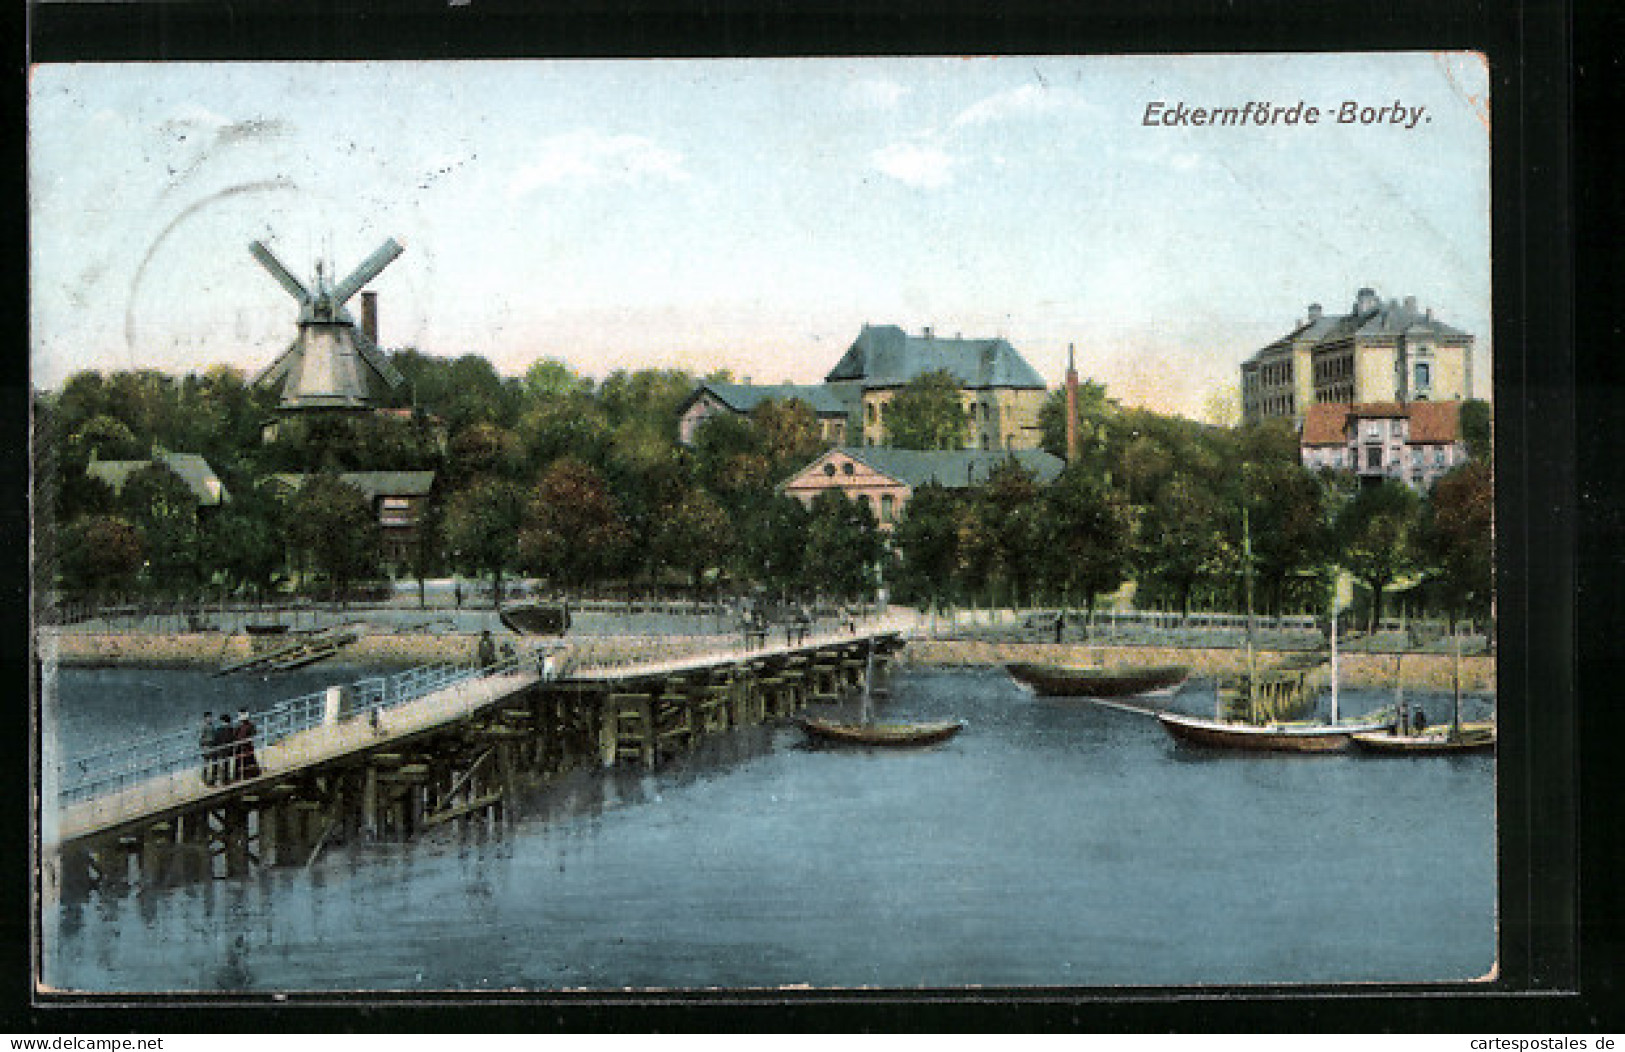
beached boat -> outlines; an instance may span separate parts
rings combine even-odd
[[[562,604],[531,601],[523,601],[505,606],[499,612],[499,617],[505,627],[520,635],[563,636],[570,629],[571,619],[568,607]]]
[[[1142,694],[1177,686],[1189,678],[1189,666],[1176,665],[1109,668],[1040,663],[1013,662],[1006,665],[1007,672],[1019,682],[1031,687],[1039,694],[1049,696],[1102,697],[1121,697]]]
[[[850,723],[814,717],[801,717],[796,721],[809,735],[822,740],[846,744],[885,746],[925,745],[944,741],[958,733],[966,724],[961,720],[947,720],[900,724]]]

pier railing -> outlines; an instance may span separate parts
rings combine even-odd
[[[257,729],[252,743],[257,750],[273,745],[291,736],[337,719],[364,719],[457,684],[480,677],[513,672],[521,660],[513,656],[489,666],[444,663],[420,666],[389,677],[375,677],[285,700],[265,710],[249,714]],[[63,803],[75,803],[114,793],[155,778],[201,768],[206,764],[198,726],[162,735],[139,739],[70,758],[57,766],[59,797]],[[232,746],[222,745],[227,757]]]

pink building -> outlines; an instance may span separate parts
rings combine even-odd
[[[1468,460],[1461,434],[1460,417],[1461,402],[1441,402],[1319,403],[1308,407],[1300,440],[1302,463],[1313,470],[1349,470],[1364,479],[1392,478],[1420,490],[1429,489],[1438,478]]]

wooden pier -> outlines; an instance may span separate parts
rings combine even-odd
[[[392,703],[350,707],[340,687],[300,726],[257,748],[260,775],[226,784],[206,785],[201,752],[196,764],[69,793],[47,785],[47,798],[64,802],[42,818],[47,881],[59,893],[241,875],[254,866],[309,866],[330,846],[369,840],[404,840],[450,822],[492,824],[514,818],[521,792],[583,767],[629,764],[650,768],[690,751],[705,737],[791,715],[813,701],[831,701],[863,685],[871,654],[877,668],[905,644],[896,628],[875,629],[647,664],[573,670],[560,678],[544,679],[538,655],[526,655]]]

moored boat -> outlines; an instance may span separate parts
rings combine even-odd
[[[810,735],[819,739],[846,744],[885,746],[925,745],[944,741],[958,733],[966,725],[961,719],[899,724],[851,723],[812,717],[801,717],[796,721]]]
[[[1456,727],[1447,725],[1412,734],[1394,734],[1383,732],[1364,732],[1353,735],[1353,742],[1361,751],[1385,755],[1405,755],[1451,753],[1477,753],[1494,751],[1496,746],[1495,724],[1488,722],[1476,723],[1464,723]]]
[[[1343,751],[1357,734],[1384,732],[1389,725],[1385,722],[1372,720],[1346,723],[1290,722],[1259,724],[1232,722],[1164,712],[1156,716],[1168,734],[1181,741],[1199,746],[1260,751],[1312,753]]]
[[[1007,672],[1018,681],[1033,688],[1039,694],[1049,696],[1100,697],[1121,697],[1142,694],[1177,686],[1189,678],[1189,666],[1177,665],[1147,666],[1113,668],[1075,666],[1060,664],[1013,662],[1006,665]]]

